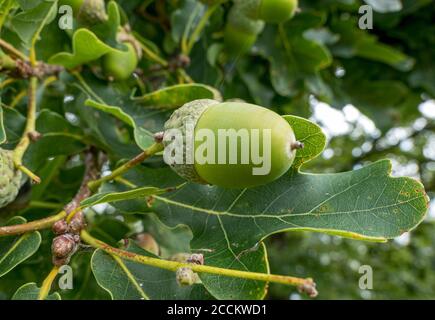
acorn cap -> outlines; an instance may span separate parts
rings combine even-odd
[[[259,9],[261,5],[261,0],[233,0],[239,12],[243,12],[246,16],[252,19],[258,19],[259,13]]]
[[[13,161],[13,152],[8,150],[0,149],[0,208],[4,207],[15,200],[21,186],[21,181],[22,175],[21,171],[16,170]]]
[[[141,43],[125,28],[121,28],[119,32],[117,34],[117,40],[119,43],[123,43],[125,44],[130,43],[134,48],[136,52],[138,60],[140,60],[141,59],[143,55]]]
[[[103,22],[107,20],[108,18],[105,7],[105,3],[104,0],[84,0],[84,1],[78,13],[77,18],[82,23],[91,25]]]
[[[250,35],[257,35],[263,31],[265,24],[263,21],[257,20],[251,16],[245,15],[246,11],[244,10],[252,10],[244,8],[252,1],[247,1],[246,4],[244,2],[236,3],[230,10],[228,17],[228,23],[232,25],[236,29]]]
[[[185,123],[192,123],[195,128],[198,121],[202,115],[209,107],[221,103],[217,101],[209,99],[199,99],[185,104],[177,110],[175,110],[164,126],[165,132],[163,143],[165,148],[172,143],[168,134],[168,130],[177,129],[183,136],[183,160],[186,160],[186,151],[189,147],[187,144]],[[182,164],[168,163],[173,170],[179,175],[187,180],[203,184],[208,184],[200,177],[195,169],[194,164],[190,164],[184,163]]]
[[[298,0],[234,0],[236,6],[240,12],[248,17],[248,18],[256,20],[258,19],[268,23],[281,23],[286,21],[292,17],[295,13],[298,6]]]

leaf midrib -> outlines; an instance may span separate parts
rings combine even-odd
[[[369,212],[377,210],[390,208],[396,206],[402,205],[424,197],[424,194],[407,200],[392,204],[383,206],[366,209],[355,210],[349,211],[342,211],[323,213],[314,213],[310,211],[301,213],[289,213],[281,215],[260,214],[256,215],[247,215],[234,213],[227,211],[219,211],[208,209],[196,207],[180,202],[168,199],[160,196],[154,195],[154,198],[163,202],[174,205],[180,207],[208,214],[220,216],[228,216],[238,218],[273,218],[277,219],[289,217],[312,216],[320,216],[318,215],[327,216],[343,214],[356,213]]]

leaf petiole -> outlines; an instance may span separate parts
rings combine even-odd
[[[221,2],[219,2],[210,6],[209,6],[192,33],[188,40],[184,44],[183,48],[183,52],[185,55],[189,55],[194,45],[198,39],[203,29],[205,28],[206,24],[215,11],[221,4]]]
[[[54,266],[48,275],[43,282],[38,296],[38,300],[45,300],[49,293],[53,282],[57,275],[59,271],[59,267],[58,266]]]
[[[129,170],[134,167],[140,164],[145,160],[150,157],[163,150],[164,148],[162,143],[156,142],[137,156],[127,162],[116,169],[109,175],[103,177],[97,180],[92,181],[88,183],[89,188],[94,191],[100,187],[104,183],[112,180],[122,175]]]
[[[32,172],[22,164],[22,160],[25,153],[30,144],[31,139],[29,135],[33,132],[35,132],[36,124],[36,93],[38,81],[36,77],[32,76],[29,82],[28,105],[26,126],[22,135],[21,139],[15,148],[13,157],[13,161],[16,169],[21,171],[32,179],[33,182],[37,183],[41,182],[40,178]]]

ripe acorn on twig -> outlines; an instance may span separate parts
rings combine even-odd
[[[189,102],[174,112],[165,124],[165,132],[163,140],[165,147],[165,160],[177,174],[192,182],[214,185],[226,188],[245,188],[263,185],[271,182],[279,178],[289,170],[295,159],[297,150],[304,147],[302,143],[296,140],[292,127],[286,120],[276,113],[264,107],[241,102],[227,102],[221,103],[215,100],[203,99]],[[236,157],[239,161],[232,164],[227,153],[223,162],[219,162],[221,141],[213,142],[214,150],[207,150],[195,135],[203,129],[218,139],[223,129],[236,134],[243,129],[251,134],[247,145],[242,146],[244,142],[237,143]],[[256,147],[258,142],[257,151],[263,148],[263,156],[269,157],[270,167],[267,172],[259,172],[258,165],[250,155],[245,155],[245,162],[241,161],[244,154]],[[181,163],[170,158],[172,153],[177,152],[180,148],[184,152]],[[199,161],[196,156],[208,153],[204,157],[208,159],[209,153],[214,154],[211,161]],[[193,130],[193,137],[189,137],[186,123],[190,123]],[[252,136],[253,131],[259,131],[256,143]],[[189,154],[194,156],[193,162],[188,163],[187,158]],[[176,133],[184,135],[176,138]],[[181,148],[177,144],[182,144]]]

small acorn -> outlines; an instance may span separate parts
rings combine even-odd
[[[60,220],[56,222],[55,222],[52,227],[52,231],[57,235],[61,235],[67,233],[68,229],[68,225],[66,221],[64,220]]]
[[[186,267],[183,267],[176,270],[176,279],[177,283],[181,286],[191,286],[195,284],[196,283],[200,282],[199,276],[191,269]]]
[[[18,170],[16,170],[13,161],[13,151],[5,150],[0,148],[0,208],[2,208],[14,201],[18,194],[21,184],[22,173]]]
[[[78,235],[86,226],[86,221],[84,216],[83,211],[78,211],[71,220],[68,227],[68,230],[70,233]]]
[[[316,285],[311,278],[310,278],[306,280],[306,282],[298,286],[298,291],[301,293],[307,294],[310,298],[314,298],[318,296],[318,292],[316,288]]]
[[[160,255],[160,248],[158,244],[152,235],[148,233],[141,233],[136,236],[136,241],[139,246],[144,249],[152,253],[157,256]]]
[[[260,34],[264,27],[264,22],[252,19],[245,15],[243,11],[239,10],[239,6],[235,5],[230,10],[224,32],[224,39],[225,47],[228,53],[233,56],[237,56],[246,53],[253,45],[256,42],[258,34]]]
[[[105,74],[109,79],[114,80],[123,80],[128,79],[135,70],[137,66],[138,62],[138,57],[137,50],[133,44],[129,42],[124,42],[125,46],[127,47],[127,51],[123,51],[119,50],[115,51],[111,51],[102,57],[102,67]]]
[[[65,258],[71,256],[75,252],[77,248],[77,244],[76,240],[73,235],[69,234],[65,234],[57,236],[53,239],[52,244],[52,253],[53,257],[60,258]]]
[[[107,20],[108,18],[105,8],[105,4],[104,0],[62,0],[59,2],[59,6],[68,5],[72,7],[74,18],[75,16],[79,23],[86,25],[91,25],[103,22]]]
[[[284,22],[292,18],[294,15],[298,6],[298,0],[234,0],[237,8],[239,10],[249,18],[257,20],[261,20],[267,23],[276,23],[276,24]]]
[[[303,144],[298,142],[290,125],[286,120],[271,110],[256,105],[239,102],[228,102],[220,103],[213,100],[204,99],[193,101],[184,105],[173,113],[165,125],[165,133],[163,141],[165,146],[164,159],[176,173],[188,180],[198,183],[214,185],[226,188],[247,188],[267,184],[279,178],[289,170],[296,156],[296,150],[302,148]],[[261,153],[264,161],[258,161]],[[233,145],[233,153],[228,149]],[[178,155],[182,149],[183,154]]]
[[[188,263],[196,264],[200,265],[204,265],[204,258],[203,254],[191,254],[189,258],[187,260]]]

